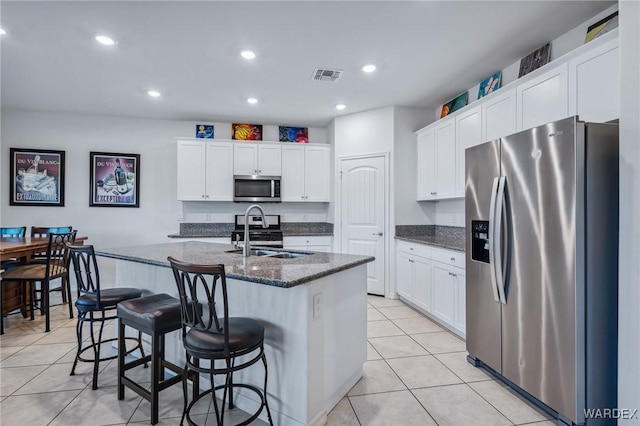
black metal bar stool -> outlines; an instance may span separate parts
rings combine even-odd
[[[229,317],[226,279],[224,265],[204,265],[190,264],[169,257],[180,297],[182,317],[182,334],[186,357],[185,371],[208,374],[212,388],[198,395],[187,406],[186,379],[183,379],[183,389],[184,405],[181,425],[186,417],[188,425],[195,425],[189,414],[192,407],[205,396],[211,395],[215,411],[217,425],[223,425],[225,406],[228,395],[230,409],[234,408],[233,397],[233,388],[241,388],[254,392],[261,402],[260,407],[247,419],[237,426],[250,424],[266,409],[269,424],[273,425],[267,399],[267,383],[268,373],[266,357],[264,351],[264,324],[254,318]],[[251,366],[259,361],[263,362],[265,373],[263,390],[251,384],[233,382],[233,373]],[[214,375],[225,375],[224,384],[215,386]],[[220,410],[216,395],[216,390],[224,390]]]
[[[150,402],[151,406],[151,424],[156,424],[158,420],[159,402],[159,392],[177,383],[182,381],[184,370],[172,363],[165,360],[165,334],[181,328],[181,310],[179,300],[167,294],[157,294],[121,302],[117,305],[117,313],[119,320],[119,327],[118,334],[119,344],[118,359],[118,400],[124,399],[125,385]],[[151,354],[125,364],[125,325],[151,336]],[[126,376],[126,371],[140,365],[151,361],[151,390],[146,389]],[[199,379],[198,375],[192,375],[194,397],[199,393]],[[165,368],[175,373],[173,377],[166,378]]]
[[[103,330],[105,322],[116,318],[116,315],[110,315],[106,313],[115,311],[118,303],[129,299],[140,298],[141,290],[134,288],[115,288],[101,289],[98,267],[93,245],[85,245],[83,246],[69,246],[76,276],[78,297],[75,303],[78,311],[77,333],[78,345],[77,351],[70,375],[74,375],[78,361],[85,362],[90,362],[94,363],[92,390],[97,389],[99,365],[101,361],[116,359],[117,355],[101,357],[101,345],[110,342],[115,342],[117,338],[102,339]],[[82,330],[84,322],[89,322],[91,343],[83,348]],[[144,354],[141,339],[141,333],[138,331],[138,338],[127,338],[135,341],[136,345],[126,353],[131,353],[139,349],[143,358]],[[83,358],[82,353],[93,350],[93,358]],[[94,331],[94,323],[100,324],[97,340]]]

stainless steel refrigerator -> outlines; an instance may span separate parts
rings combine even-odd
[[[466,242],[466,341],[470,361],[477,366],[486,366],[557,413],[563,422],[578,424],[597,424],[585,416],[585,409],[616,408],[617,392],[618,130],[618,124],[585,123],[571,117],[466,149],[466,187],[465,198]]]

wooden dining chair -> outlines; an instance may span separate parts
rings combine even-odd
[[[21,238],[25,237],[26,231],[26,227],[0,227],[0,238]]]
[[[67,233],[73,230],[72,226],[54,227],[47,227],[31,226],[31,238],[47,238],[50,233]],[[61,279],[61,285],[50,289],[50,291],[61,291],[62,303],[68,303],[71,298],[71,293],[66,291],[69,286],[68,279],[66,276]],[[31,263],[45,263],[47,252],[42,252],[34,255],[31,260]],[[70,307],[70,311],[72,315],[72,310]]]
[[[47,254],[45,263],[32,263],[20,266],[8,271],[4,272],[2,278],[8,281],[37,282],[41,282],[41,298],[39,306],[36,303],[35,290],[35,285],[31,285],[31,291],[30,308],[31,320],[34,320],[34,310],[38,309],[46,316],[45,321],[45,332],[50,331],[50,314],[49,291],[49,284],[51,280],[59,278],[66,277],[67,290],[70,294],[68,275],[69,263],[69,255],[68,244],[74,244],[77,230],[66,233],[55,233],[51,232],[48,237]],[[0,317],[0,334],[4,333],[4,322],[1,314]],[[71,301],[69,297],[69,303],[70,317],[72,317],[72,310]],[[0,284],[0,303],[2,299],[2,287]]]

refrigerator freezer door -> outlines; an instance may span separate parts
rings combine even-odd
[[[472,259],[472,232],[466,232],[466,343],[469,354],[499,372],[501,368],[501,344],[500,303],[495,300],[493,291],[497,291],[492,281],[492,264]],[[465,155],[466,173],[465,184],[465,218],[468,230],[472,229],[471,221],[489,221],[492,188],[494,180],[499,176],[500,154],[500,141],[496,140],[466,150]]]
[[[535,128],[503,138],[501,148],[501,174],[506,177],[505,210],[508,237],[503,243],[503,258],[506,295],[506,304],[502,306],[502,375],[541,401],[575,421],[576,406],[579,332],[577,323],[576,280],[576,228],[581,225],[576,217],[576,172],[582,170],[581,156],[583,144],[576,145],[576,118],[570,118]]]

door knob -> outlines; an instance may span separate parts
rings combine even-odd
[[[376,233],[372,233],[372,235],[377,236],[382,236],[383,234],[382,232],[378,232]]]

